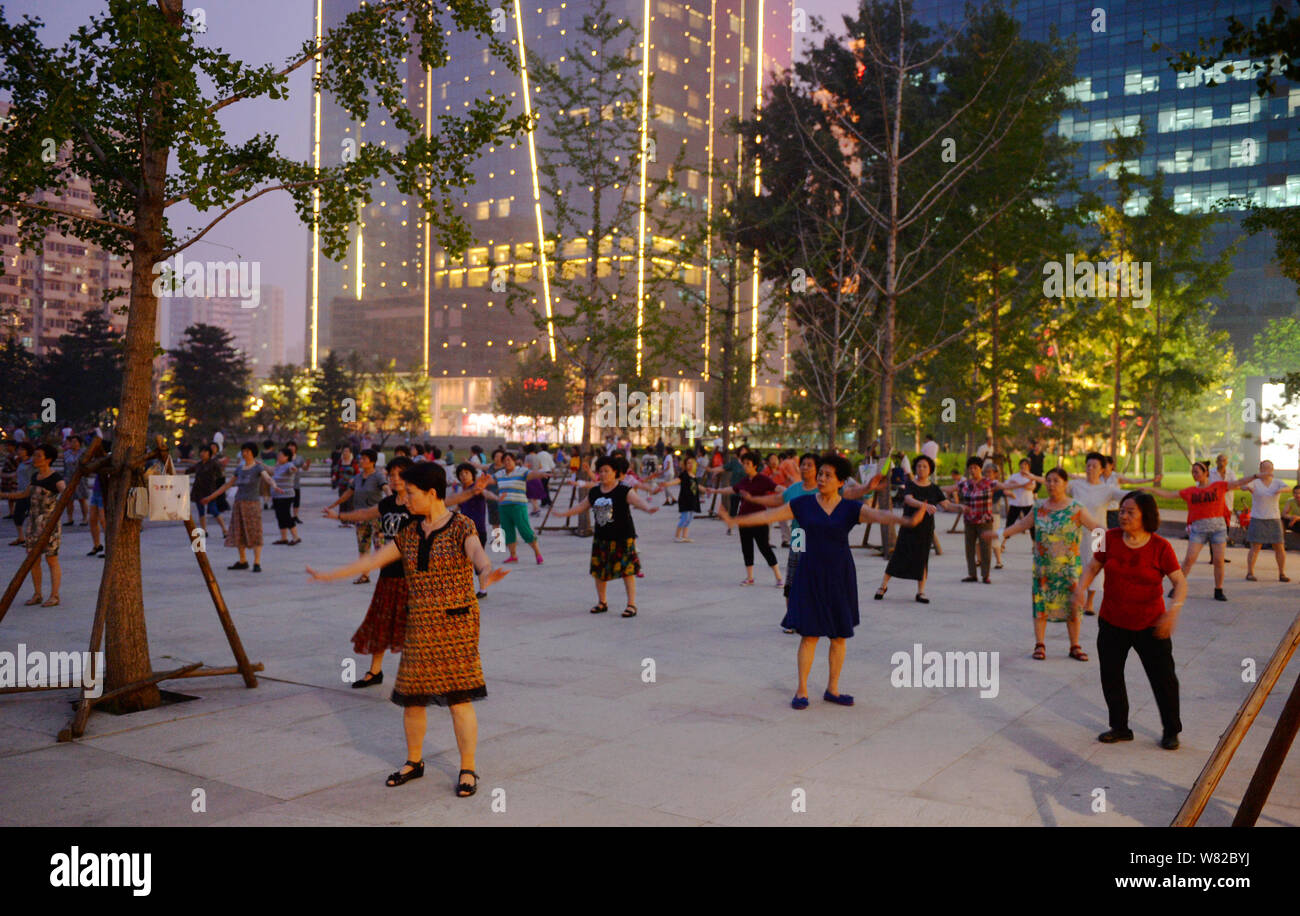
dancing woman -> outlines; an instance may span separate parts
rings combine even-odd
[[[257,445],[253,442],[246,442],[241,446],[240,455],[243,463],[237,467],[225,484],[202,499],[200,504],[207,505],[218,499],[234,485],[237,489],[225,544],[238,550],[238,562],[226,568],[233,570],[248,569],[246,550],[252,548],[254,560],[252,570],[255,574],[262,572],[260,561],[263,543],[260,496],[260,484],[264,482],[277,492],[283,492],[275,483],[265,465],[257,461]]]
[[[401,560],[396,560],[381,568],[371,601],[362,623],[352,637],[353,651],[360,655],[371,654],[371,663],[365,677],[352,683],[353,688],[363,688],[383,682],[382,664],[385,651],[401,652],[407,616],[407,587]],[[407,507],[406,486],[403,475],[413,464],[410,458],[398,457],[387,464],[388,479],[394,493],[382,499],[378,505],[359,510],[340,512],[334,509],[326,510],[326,517],[352,522],[377,521],[384,536],[391,541],[412,516]]]
[[[915,600],[920,603],[930,603],[925,593],[929,556],[935,525],[933,517],[936,507],[956,512],[961,510],[961,505],[948,500],[942,488],[933,482],[934,460],[923,453],[913,464],[913,477],[907,480],[904,486],[903,505],[910,508],[923,508],[926,514],[915,527],[904,526],[900,531],[879,588],[873,597],[878,601],[884,598],[891,577],[914,580],[918,582]]]
[[[1224,572],[1223,566],[1227,534],[1225,497],[1228,491],[1243,488],[1258,476],[1229,481],[1210,481],[1208,468],[1204,462],[1199,461],[1192,464],[1192,475],[1196,485],[1175,491],[1151,487],[1150,492],[1158,497],[1183,499],[1187,505],[1188,544],[1182,566],[1182,574],[1186,577],[1199,555],[1202,546],[1208,542],[1214,567],[1214,600],[1227,601],[1223,588]]]
[[[595,463],[600,482],[579,504],[555,513],[561,517],[567,517],[591,510],[594,520],[594,532],[589,570],[594,580],[598,603],[589,610],[593,614],[607,612],[607,582],[622,577],[627,595],[627,604],[622,614],[624,618],[635,617],[638,612],[636,601],[636,578],[641,570],[635,541],[636,533],[630,510],[632,506],[652,514],[659,508],[648,506],[639,495],[617,479],[627,469],[627,460],[620,454],[600,456]]]
[[[850,707],[854,697],[839,692],[839,678],[845,658],[846,642],[860,621],[855,566],[848,541],[849,532],[857,523],[870,521],[883,525],[917,525],[927,510],[921,507],[909,520],[886,511],[870,509],[857,500],[842,498],[839,490],[853,472],[848,459],[830,453],[817,459],[817,494],[798,497],[782,507],[736,517],[719,508],[719,516],[730,527],[766,526],[783,519],[798,521],[806,536],[804,554],[793,582],[784,626],[799,633],[802,637],[797,652],[798,687],[790,705],[795,709],[806,709],[809,704],[807,683],[819,637],[830,638],[828,683],[823,700]]]
[[[508,574],[506,569],[493,569],[470,520],[446,507],[446,468],[435,462],[424,462],[404,470],[408,511],[416,517],[400,528],[395,539],[348,565],[328,572],[306,571],[317,581],[341,580],[400,560],[408,588],[408,616],[392,702],[403,707],[407,754],[406,764],[387,778],[386,786],[398,786],[424,775],[423,745],[427,722],[427,705],[449,706],[460,757],[456,795],[469,798],[477,791],[479,776],[476,771],[477,720],[471,701],[487,697],[478,647],[480,618],[473,582],[476,569],[485,588]]]
[[[711,494],[731,495],[740,494],[742,502],[736,513],[737,517],[763,512],[762,506],[752,498],[776,493],[776,484],[766,475],[758,472],[763,465],[761,456],[755,452],[746,452],[742,459],[745,478],[731,486],[720,488],[705,487],[705,492]],[[745,527],[740,533],[740,541],[747,578],[739,584],[751,587],[754,583],[754,552],[755,545],[774,575],[774,586],[780,588],[783,584],[777,559],[769,541],[769,527]]]
[[[62,476],[54,470],[52,464],[59,454],[54,446],[42,443],[36,446],[31,455],[33,471],[26,489],[13,491],[0,495],[5,499],[26,500],[30,509],[25,518],[25,545],[29,550],[35,547],[40,534],[66,485]],[[34,563],[31,569],[34,593],[24,604],[28,606],[41,605],[45,607],[60,605],[61,567],[58,555],[61,544],[61,525],[56,524],[44,547],[43,553],[51,575],[51,594],[47,600],[42,597],[43,582],[39,559]]]
[[[537,565],[543,564],[543,560],[537,540],[529,522],[527,487],[528,481],[549,476],[547,472],[539,470],[531,471],[517,464],[516,456],[509,451],[502,454],[502,469],[494,473],[500,496],[499,515],[510,557],[503,562],[510,563],[517,562],[517,539],[522,538],[533,550]]]
[[[1075,590],[1075,607],[1082,606],[1089,586],[1103,567],[1107,570],[1100,613],[1097,643],[1102,690],[1108,708],[1110,729],[1097,737],[1103,743],[1134,740],[1128,721],[1129,706],[1124,676],[1125,663],[1130,649],[1135,649],[1151,684],[1164,730],[1159,745],[1168,751],[1179,748],[1178,734],[1182,729],[1179,706],[1179,689],[1172,652],[1172,634],[1187,593],[1185,568],[1180,568],[1171,544],[1158,534],[1159,514],[1155,499],[1148,493],[1138,491],[1125,494],[1120,503],[1120,528],[1106,531],[1104,550],[1094,553]],[[1173,604],[1166,611],[1160,591],[1164,576],[1171,580]]]
[[[1097,527],[1104,529],[1108,527],[1104,524],[1109,504],[1122,498],[1126,491],[1122,489],[1120,483],[1158,483],[1160,479],[1140,480],[1113,476],[1109,481],[1103,476],[1106,466],[1106,457],[1096,451],[1087,453],[1085,464],[1085,475],[1076,475],[1071,479],[1068,489],[1069,495],[1087,509],[1091,516],[1102,521]],[[1092,537],[1087,537],[1083,540],[1080,551],[1082,565],[1086,567],[1092,555]],[[1084,613],[1088,616],[1094,616],[1093,603],[1095,591],[1089,594]]]
[[[1081,616],[1074,602],[1074,591],[1082,571],[1082,542],[1091,539],[1091,531],[1102,527],[1102,518],[1068,495],[1069,475],[1057,466],[1050,470],[1045,478],[1047,496],[1035,504],[1030,514],[1021,516],[1003,532],[1002,542],[1023,531],[1033,531],[1032,608],[1036,641],[1032,657],[1038,661],[1046,658],[1045,635],[1047,622],[1066,622],[1070,643],[1069,656],[1080,661],[1090,660],[1080,645]]]
[[[654,492],[659,492],[670,486],[678,486],[678,496],[676,500],[666,497],[665,505],[677,505],[679,517],[673,541],[679,543],[693,542],[689,535],[689,527],[696,513],[701,512],[700,487],[696,474],[698,463],[695,455],[687,455],[683,461],[682,471],[674,481],[660,483]]]

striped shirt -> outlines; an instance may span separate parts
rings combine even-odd
[[[528,500],[526,492],[528,469],[522,466],[517,466],[513,472],[502,470],[495,472],[494,476],[498,485],[498,490],[501,496],[501,505],[528,505]]]

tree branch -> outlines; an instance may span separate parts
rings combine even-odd
[[[26,201],[4,201],[2,205],[21,207],[49,212],[71,219],[84,220],[128,233],[134,232],[131,226],[99,218],[83,215],[49,206]]]
[[[159,260],[162,261],[187,248],[199,240],[218,223],[237,209],[266,193],[277,190],[290,190],[295,188],[320,184],[330,179],[315,179],[311,180],[270,186],[245,197],[222,212],[196,235],[184,243],[176,246],[160,254]]]

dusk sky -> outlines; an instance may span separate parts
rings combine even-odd
[[[308,233],[294,212],[288,195],[278,192],[258,199],[227,218],[192,249],[194,257],[260,259],[262,282],[284,288],[286,341],[290,360],[299,361],[304,333]],[[210,0],[202,4],[190,1],[185,6],[206,10],[206,41],[248,64],[283,63],[292,56],[301,43],[312,36],[313,0]],[[223,121],[232,142],[239,142],[260,132],[278,134],[281,153],[306,160],[309,154],[310,116],[310,67],[305,67],[293,75],[290,94],[286,100],[242,102],[225,110]],[[30,14],[45,21],[44,37],[48,44],[58,44],[92,15],[107,8],[103,0],[8,0],[0,4],[11,21]],[[825,19],[831,30],[840,30],[840,15],[856,8],[856,0],[798,0],[797,6]],[[203,216],[179,206],[168,211],[176,230],[205,225],[215,214]]]

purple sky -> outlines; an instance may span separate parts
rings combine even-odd
[[[285,326],[289,360],[300,361],[304,332],[307,232],[295,215],[287,195],[275,192],[247,205],[223,221],[188,253],[202,258],[233,257],[261,260],[261,281],[285,289]],[[286,62],[302,41],[312,37],[313,0],[197,0],[188,0],[185,7],[205,9],[207,26],[206,42],[251,65]],[[293,75],[287,100],[242,102],[226,109],[223,124],[234,143],[261,132],[278,134],[281,153],[305,160],[309,153],[310,111],[310,67],[305,67]],[[47,44],[61,44],[70,32],[107,6],[100,0],[7,0],[2,4],[10,22],[26,15],[38,16],[47,24],[43,34]],[[825,19],[832,30],[839,30],[841,13],[857,8],[857,0],[797,0],[797,6]],[[204,225],[211,219],[179,206],[168,212],[175,230]]]

